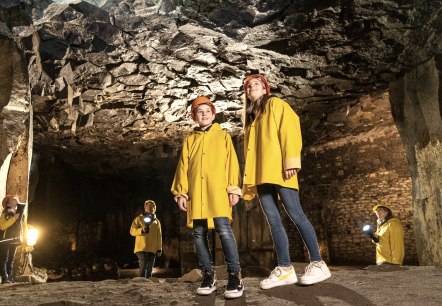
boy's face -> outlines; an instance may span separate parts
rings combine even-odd
[[[210,106],[206,104],[200,104],[195,111],[195,120],[199,125],[199,126],[203,128],[208,126],[211,125],[215,118],[215,114],[212,111],[212,110]]]
[[[153,212],[153,204],[150,202],[149,202],[145,204],[144,207],[145,212],[152,214]]]

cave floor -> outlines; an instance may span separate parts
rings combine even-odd
[[[199,283],[180,282],[177,278],[165,278],[157,277],[165,271],[158,270],[150,280],[130,276],[136,273],[136,269],[125,270],[120,280],[89,281],[55,282],[39,284],[24,283],[0,284],[0,305],[49,305],[53,306],[64,305],[245,305],[271,305],[275,306],[286,305],[441,305],[442,297],[442,269],[429,266],[406,266],[402,267],[388,266],[369,266],[364,268],[356,267],[331,266],[332,278],[322,283],[311,286],[290,285],[266,290],[259,289],[259,283],[262,277],[244,277],[245,291],[243,297],[232,300],[224,300],[223,295],[226,284],[226,280],[218,280],[218,288],[212,295],[203,297],[194,294]],[[298,273],[302,271],[299,267],[304,266],[295,264],[295,268]]]

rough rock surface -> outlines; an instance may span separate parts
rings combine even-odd
[[[267,290],[258,289],[262,277],[248,277],[244,278],[245,291],[243,297],[232,300],[225,300],[223,294],[226,284],[226,280],[220,280],[216,292],[208,296],[196,296],[194,292],[199,284],[180,282],[176,279],[154,278],[149,280],[136,277],[131,279],[111,280],[96,282],[58,282],[34,285],[17,283],[9,285],[3,285],[0,297],[0,304],[5,305],[156,305],[312,305],[433,305],[439,305],[442,298],[442,286],[440,280],[442,271],[433,267],[423,267],[407,266],[402,268],[369,266],[365,269],[341,268],[332,268],[332,278],[322,283],[306,287],[294,285],[279,287]],[[302,268],[295,266],[296,271],[301,272]]]
[[[440,1],[423,2],[409,1],[331,1],[326,4],[320,1],[177,1],[167,0],[147,1],[135,0],[95,2],[100,8],[87,2],[52,4],[43,12],[46,2],[27,1],[23,11],[33,18],[33,27],[3,23],[11,28],[8,37],[21,37],[20,45],[27,54],[32,98],[35,114],[35,139],[37,148],[51,149],[75,166],[84,160],[99,159],[108,165],[108,171],[139,166],[153,159],[175,155],[182,138],[193,124],[188,114],[188,104],[199,95],[206,95],[215,101],[218,111],[218,121],[234,135],[241,133],[242,79],[249,73],[260,72],[267,76],[276,95],[285,97],[302,117],[305,141],[310,143],[333,133],[349,134],[371,128],[383,119],[370,115],[370,110],[352,106],[363,94],[385,91],[389,83],[413,67],[440,53],[442,48]],[[128,160],[120,162],[122,155]]]

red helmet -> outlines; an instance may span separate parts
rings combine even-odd
[[[5,209],[8,203],[11,199],[16,199],[18,202],[18,195],[6,195],[2,201],[3,210],[4,209]]]
[[[209,105],[214,115],[216,112],[216,111],[215,107],[211,101],[207,97],[203,96],[199,96],[192,102],[191,109],[191,115],[192,119],[195,119],[195,115],[194,111],[198,108],[197,107],[203,104]]]
[[[259,74],[252,74],[247,77],[244,82],[244,90],[246,93],[247,86],[249,81],[250,81],[253,79],[259,79],[263,84],[266,90],[266,94],[269,95],[270,93],[270,86],[266,78],[263,76]]]

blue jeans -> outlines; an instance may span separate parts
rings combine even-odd
[[[228,272],[232,273],[240,271],[240,265],[238,251],[235,237],[232,230],[230,223],[227,217],[214,218],[215,229],[220,239]],[[196,248],[200,269],[204,272],[210,272],[213,268],[213,263],[211,259],[208,242],[208,228],[206,219],[199,219],[197,220],[193,220],[194,227],[193,232],[193,237]]]
[[[0,271],[2,279],[2,282],[8,280],[12,281],[13,275],[13,267],[15,256],[17,245],[15,244],[11,244],[5,243],[0,246]]]
[[[155,253],[147,252],[137,252],[136,255],[138,256],[139,262],[139,272],[138,276],[146,278],[150,278],[152,275],[152,269],[155,262],[155,258],[156,254]]]
[[[311,261],[320,261],[321,257],[315,231],[312,225],[305,215],[300,204],[299,195],[297,190],[273,184],[263,184],[257,186],[257,189],[262,209],[269,225],[273,241],[276,249],[278,266],[290,266],[291,264],[288,239],[286,231],[282,223],[280,214],[278,208],[278,193],[282,201],[283,207],[293,223],[297,226],[302,238],[308,249]]]

